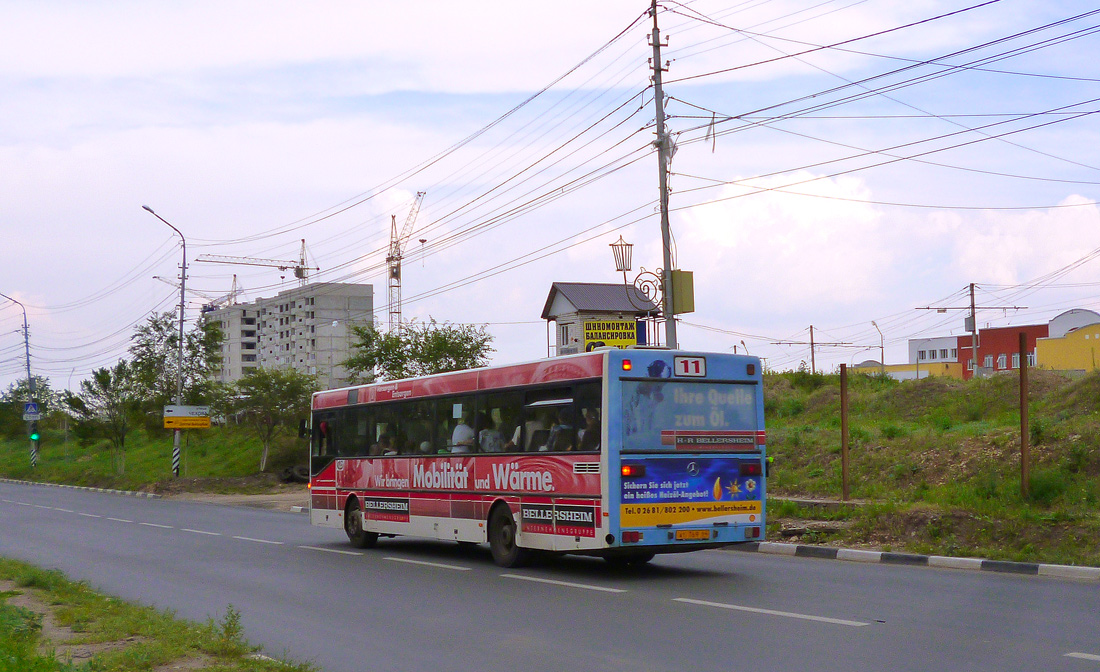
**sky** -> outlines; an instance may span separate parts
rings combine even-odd
[[[633,245],[634,274],[662,266],[648,3],[635,1],[528,3],[219,2],[0,2],[0,291],[27,307],[32,371],[62,390],[124,357],[135,325],[177,303],[181,239],[141,207],[147,204],[187,238],[189,322],[206,298],[228,294],[235,274],[247,301],[296,286],[293,277],[276,269],[195,262],[203,254],[296,260],[304,238],[314,281],[373,283],[378,323],[387,321],[385,260],[392,216],[403,223],[417,191],[427,192],[406,248],[403,270],[404,318],[488,325],[498,364],[546,357],[548,329],[540,315],[552,282],[622,282],[608,246],[621,235]],[[906,361],[908,339],[962,333],[970,283],[977,283],[978,325],[1041,324],[1068,308],[1100,309],[1100,155],[1099,13],[1082,2],[887,0],[700,0],[660,3],[667,124],[675,151],[668,167],[674,266],[694,272],[695,312],[680,316],[678,335],[682,349],[759,354],[773,370],[795,369],[810,361],[809,328],[813,324],[819,371],[885,356],[887,364]],[[0,390],[25,376],[21,309],[0,299]]]

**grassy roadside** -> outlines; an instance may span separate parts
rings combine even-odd
[[[102,440],[83,443],[55,428],[43,431],[37,468],[30,468],[29,443],[25,438],[0,441],[0,477],[96,487],[157,492],[180,489],[184,483],[189,489],[228,493],[245,493],[265,491],[277,483],[276,476],[283,468],[306,463],[307,448],[303,440],[284,436],[276,440],[265,476],[258,472],[262,449],[258,440],[242,427],[216,427],[208,430],[188,430],[183,433],[181,469],[182,479],[175,479],[171,471],[172,435],[170,431],[142,428],[134,429],[127,438],[123,475],[115,471],[110,443]]]
[[[17,561],[0,558],[0,672],[126,672],[144,670],[190,669],[223,672],[309,672],[316,669],[312,665],[275,660],[257,655],[257,648],[248,643],[241,630],[239,613],[230,604],[219,621],[210,620],[203,624],[182,621],[171,613],[129,604],[93,591],[86,584],[67,580],[60,572],[43,570]]]
[[[993,559],[1100,566],[1100,441],[1100,372],[1072,379],[1051,372],[1032,371],[1029,409],[1032,455],[1029,497],[1021,496],[1018,377],[1010,375],[965,382],[936,378],[907,383],[859,375],[849,377],[851,493],[860,504],[829,510],[773,501],[768,538],[811,543]],[[765,381],[769,450],[776,460],[769,485],[772,497],[839,498],[841,493],[839,377],[802,373],[770,374]]]

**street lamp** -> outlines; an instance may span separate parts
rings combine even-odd
[[[881,375],[885,376],[884,351],[884,339],[882,331],[874,320],[872,320],[871,323],[875,328],[878,332],[880,336],[880,371]]]
[[[624,285],[628,299],[637,310],[651,312],[655,309],[664,313],[663,307],[668,305],[668,297],[664,290],[664,275],[661,268],[654,271],[648,271],[642,266],[633,282],[628,281],[627,273],[631,271],[633,244],[626,242],[621,235],[615,243],[610,244],[615,262],[616,270],[623,273]],[[650,305],[640,305],[635,299],[640,294]],[[665,314],[666,325],[672,320],[672,316]],[[668,341],[666,328],[666,345],[672,345],[673,341]],[[672,333],[673,339],[676,334]]]
[[[29,331],[26,308],[21,302],[7,295],[0,293],[0,297],[6,298],[16,304],[22,309],[23,315],[23,330],[25,346],[26,366],[28,385],[28,393],[30,397],[30,402],[36,402],[36,383],[31,373],[29,351]],[[32,443],[30,454],[31,466],[35,468],[37,461],[38,445],[37,420],[32,420],[29,428]]]
[[[177,378],[176,405],[182,405],[183,352],[184,336],[185,286],[187,274],[186,240],[182,232],[162,217],[156,213],[146,204],[141,207],[147,211],[172,229],[181,239],[183,257],[181,271],[179,315],[179,335],[177,365]],[[180,473],[180,456],[181,430],[177,427],[174,431],[172,465],[174,475],[178,477]]]

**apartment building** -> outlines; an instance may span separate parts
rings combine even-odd
[[[373,285],[347,283],[315,283],[280,292],[277,296],[217,309],[204,313],[204,319],[218,322],[225,336],[221,351],[221,366],[215,375],[223,383],[235,382],[254,367],[289,368],[316,375],[323,388],[339,387],[348,383],[348,373],[341,363],[351,355],[351,325],[368,326],[373,324]]]

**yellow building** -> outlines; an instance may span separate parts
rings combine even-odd
[[[1044,338],[1036,339],[1036,363],[1038,367],[1059,371],[1078,371],[1085,372],[1097,369],[1100,361],[1100,322],[1076,328],[1060,337]]]
[[[958,362],[935,362],[911,364],[893,364],[882,367],[877,361],[869,360],[852,367],[851,371],[871,375],[877,375],[884,369],[885,374],[897,380],[912,380],[944,376],[963,380],[963,365]]]

